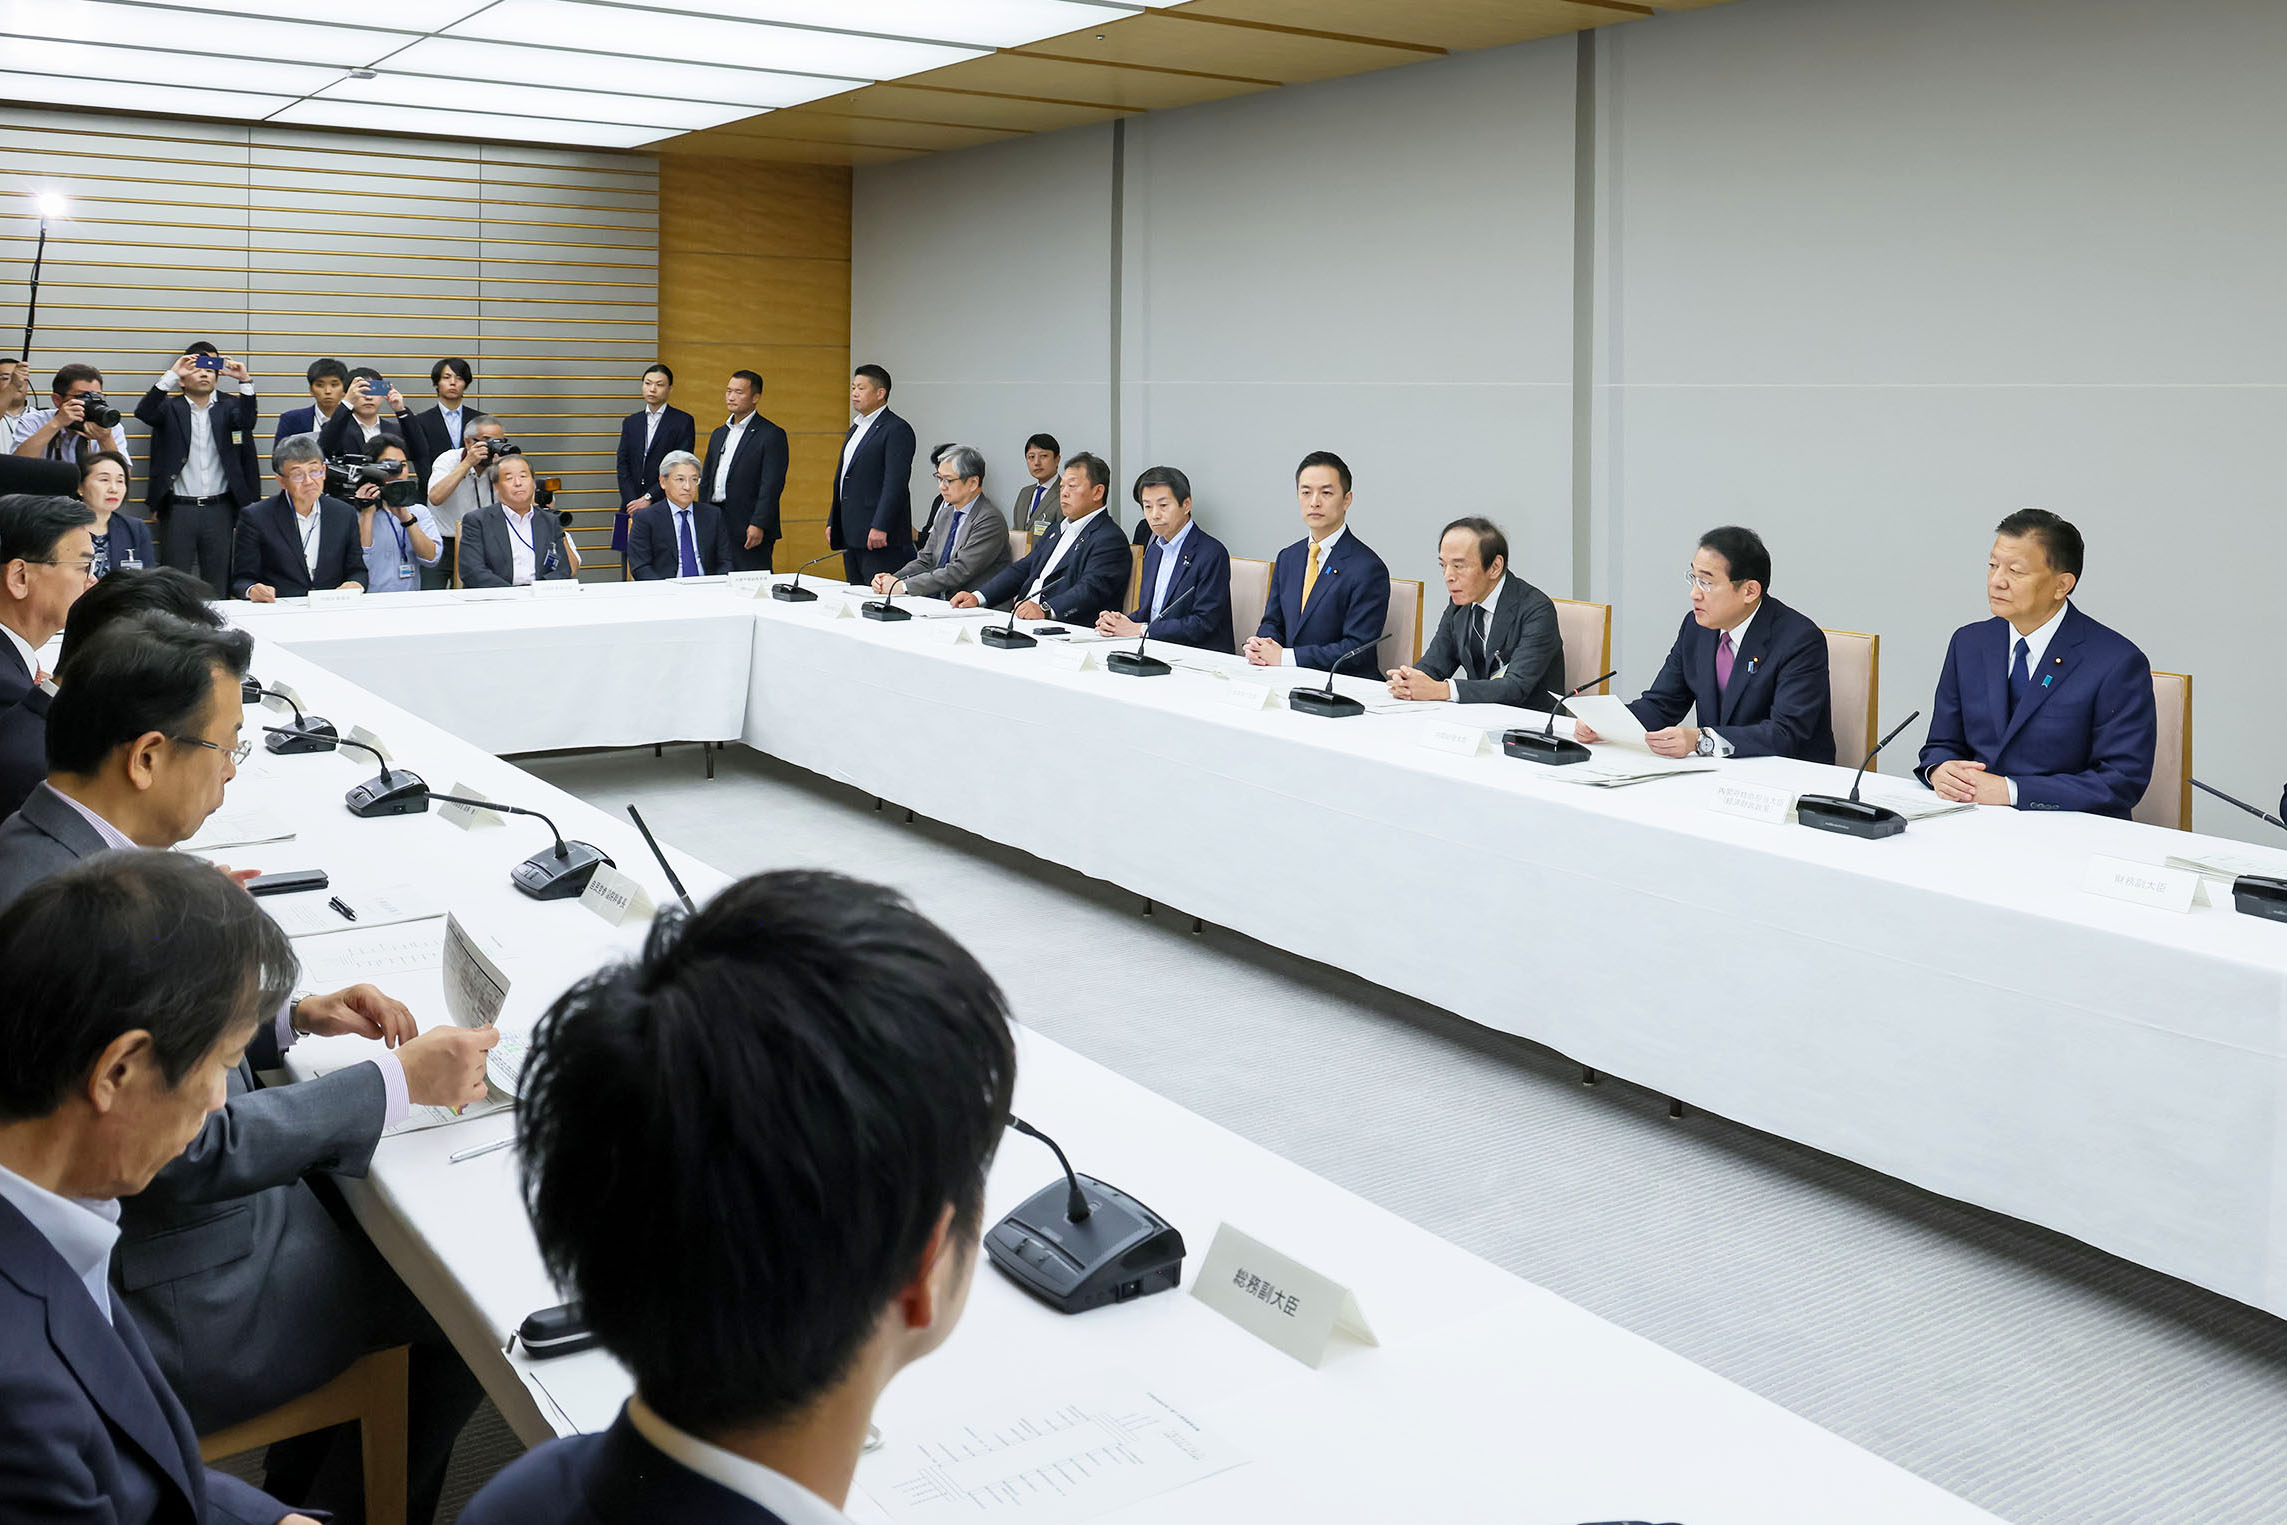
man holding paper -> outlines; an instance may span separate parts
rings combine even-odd
[[[1827,764],[1836,762],[1825,634],[1813,621],[1767,594],[1772,568],[1767,548],[1754,530],[1724,525],[1703,534],[1686,575],[1692,607],[1655,683],[1626,707],[1647,730],[1643,743],[1657,755],[1670,758],[1783,756]],[[1589,725],[1576,722],[1575,738],[1592,743],[1600,738]],[[1698,725],[1680,723],[1695,710]]]

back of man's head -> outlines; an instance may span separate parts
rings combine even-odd
[[[17,559],[38,563],[53,559],[58,543],[73,530],[93,525],[95,513],[77,498],[50,494],[17,493],[0,496],[0,568]]]
[[[48,712],[46,734],[48,771],[84,778],[96,775],[115,750],[153,732],[171,738],[196,735],[214,698],[216,668],[243,679],[254,647],[250,635],[153,612],[117,618],[72,653],[71,665]]]
[[[941,1221],[952,1212],[947,1252],[966,1275],[980,1232],[985,1173],[1007,1120],[1016,1061],[1002,993],[968,953],[892,891],[824,872],[777,872],[741,880],[688,920],[663,919],[638,960],[591,977],[561,997],[536,1028],[519,1104],[527,1205],[543,1255],[603,1343],[633,1372],[640,1396],[668,1422],[698,1435],[787,1419],[839,1387],[900,1291],[920,1276]]]
[[[59,681],[68,676],[70,657],[76,648],[91,641],[97,633],[124,618],[151,613],[166,614],[215,631],[226,627],[222,618],[208,602],[204,583],[189,573],[169,566],[142,570],[116,570],[97,582],[75,601],[64,625],[62,651],[56,668]]]

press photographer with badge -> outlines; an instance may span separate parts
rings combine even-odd
[[[130,469],[126,458],[115,451],[105,450],[92,455],[80,468],[79,500],[96,516],[90,531],[95,556],[89,575],[99,580],[113,570],[140,570],[152,566],[156,559],[149,525],[120,511],[130,488]]]
[[[354,455],[328,462],[328,491],[349,499],[357,509],[359,543],[367,570],[366,588],[371,593],[411,592],[417,588],[422,569],[436,567],[442,555],[441,537],[435,518],[421,501],[406,447],[394,436],[382,435],[370,461]]]
[[[488,415],[480,415],[467,423],[461,445],[438,456],[428,474],[427,499],[441,532],[441,574],[424,580],[424,586],[441,587],[449,584],[456,561],[457,542],[464,519],[495,501],[487,469],[504,439],[504,425]]]
[[[535,582],[573,579],[580,564],[559,516],[552,508],[552,497],[537,479],[529,462],[515,446],[500,442],[490,472],[490,486],[496,501],[462,521],[459,572],[462,585],[469,588],[525,587]]]
[[[236,528],[232,593],[251,602],[272,602],[283,597],[305,597],[314,589],[363,588],[366,575],[358,546],[357,508],[326,493],[329,471],[315,436],[297,435],[284,440],[273,455],[273,470],[282,491],[244,511]]]

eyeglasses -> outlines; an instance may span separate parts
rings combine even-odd
[[[1685,580],[1689,588],[1703,593],[1710,592],[1716,586],[1729,580],[1708,577],[1700,574],[1687,572]]]
[[[67,560],[49,559],[34,560],[27,558],[27,564],[62,567],[74,569],[84,578],[93,576],[95,557],[91,555],[87,557]]]
[[[219,744],[207,739],[195,737],[176,736],[169,739],[181,744],[211,749],[228,754],[234,764],[243,764],[250,755],[253,745],[251,740],[243,740],[233,748],[225,748]]]
[[[949,486],[963,479],[957,476],[938,473],[934,475],[934,480],[941,486]]]

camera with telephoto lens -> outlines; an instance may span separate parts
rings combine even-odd
[[[482,465],[490,465],[496,463],[505,456],[523,454],[520,447],[500,436],[489,436],[479,441],[484,447],[485,453]]]
[[[374,461],[356,453],[326,460],[325,491],[327,495],[354,502],[357,489],[372,483],[380,487],[379,502],[391,508],[411,507],[420,497],[419,484],[410,477],[405,461]]]
[[[81,403],[83,422],[100,428],[109,429],[118,426],[123,416],[119,410],[109,404],[107,397],[99,391],[82,394],[76,399]]]

